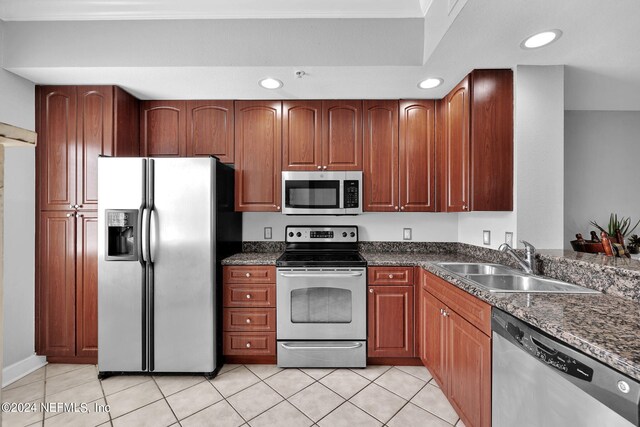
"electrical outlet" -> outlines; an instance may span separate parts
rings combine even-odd
[[[265,240],[269,240],[272,239],[272,227],[264,227],[264,238]]]
[[[509,246],[513,246],[513,232],[505,232],[505,243],[509,245]]]
[[[412,240],[412,228],[403,228],[403,240]]]
[[[491,234],[490,230],[483,230],[483,244],[486,245],[490,245],[491,243]]]

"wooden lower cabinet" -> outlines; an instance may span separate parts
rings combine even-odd
[[[38,323],[37,352],[55,361],[85,363],[97,363],[97,233],[97,212],[74,212],[52,211],[40,213],[39,228],[40,244],[39,248],[38,293],[39,306]]]
[[[419,317],[421,332],[419,336],[420,357],[424,364],[428,368],[466,426],[485,427],[491,426],[491,337],[485,334],[486,325],[470,322],[462,316],[466,309],[480,305],[489,310],[489,305],[464,292],[423,270],[420,289]],[[459,311],[457,312],[438,298],[440,295],[444,299],[450,299]],[[456,293],[456,298],[452,298],[446,292]]]
[[[223,271],[223,353],[225,360],[241,363],[276,363],[276,315],[275,266],[224,266]]]
[[[413,286],[368,286],[368,357],[414,357],[414,303]]]

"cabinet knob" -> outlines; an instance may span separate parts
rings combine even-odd
[[[75,206],[74,204],[74,208],[77,208],[75,209],[82,207],[82,205],[80,205],[76,204]]]
[[[251,343],[249,342],[246,343],[246,348],[250,348],[251,347]]]
[[[388,277],[390,279],[392,279],[394,277],[393,274],[389,274]]]
[[[397,206],[394,207],[396,211],[397,210],[400,208]]]
[[[76,214],[76,216],[75,214],[76,218],[82,217],[84,215],[80,214]]]
[[[317,166],[317,169],[320,170],[322,169],[322,166]]]
[[[323,170],[326,170],[327,168],[327,166],[323,166]]]
[[[405,207],[403,206],[399,208],[402,210],[405,210]]]
[[[74,205],[72,204],[71,204],[68,206],[72,209],[74,209]]]
[[[369,293],[373,293],[374,291],[371,287],[369,290]]]
[[[69,213],[68,214],[67,212],[66,217],[68,217],[68,218],[73,216],[75,214]]]
[[[276,206],[276,208],[278,211],[282,208],[280,206]]]
[[[251,323],[251,319],[249,318],[247,318],[246,321],[247,324],[250,324]]]
[[[248,279],[251,275],[248,271],[245,275]]]
[[[246,297],[247,299],[251,299],[251,294],[247,294]]]
[[[468,210],[468,205],[464,204],[462,207],[463,210]]]

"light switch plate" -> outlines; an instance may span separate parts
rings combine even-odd
[[[272,239],[272,227],[264,227],[264,238],[265,240],[269,240]]]
[[[412,240],[412,228],[403,228],[403,240]]]
[[[513,232],[505,232],[505,244],[506,242],[509,246],[513,246]]]
[[[486,245],[490,245],[491,243],[491,234],[490,230],[483,230],[483,244]]]

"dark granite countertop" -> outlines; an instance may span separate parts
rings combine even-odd
[[[640,381],[640,303],[623,297],[609,294],[525,294],[491,293],[468,280],[452,274],[437,266],[437,262],[477,262],[488,261],[481,253],[457,252],[424,253],[418,252],[389,252],[385,251],[371,252],[364,251],[362,254],[370,266],[420,266],[484,301],[511,314],[591,356]],[[225,259],[222,265],[248,265],[253,264],[274,265],[281,252],[244,252]],[[628,268],[633,276],[635,263],[623,260],[611,261],[607,259],[585,259],[577,256],[575,260],[598,264],[600,268]],[[570,253],[554,253],[544,251],[540,257],[572,256]],[[565,277],[565,280],[584,285],[581,281]],[[575,273],[575,264],[566,270]],[[495,263],[500,260],[488,260]]]

